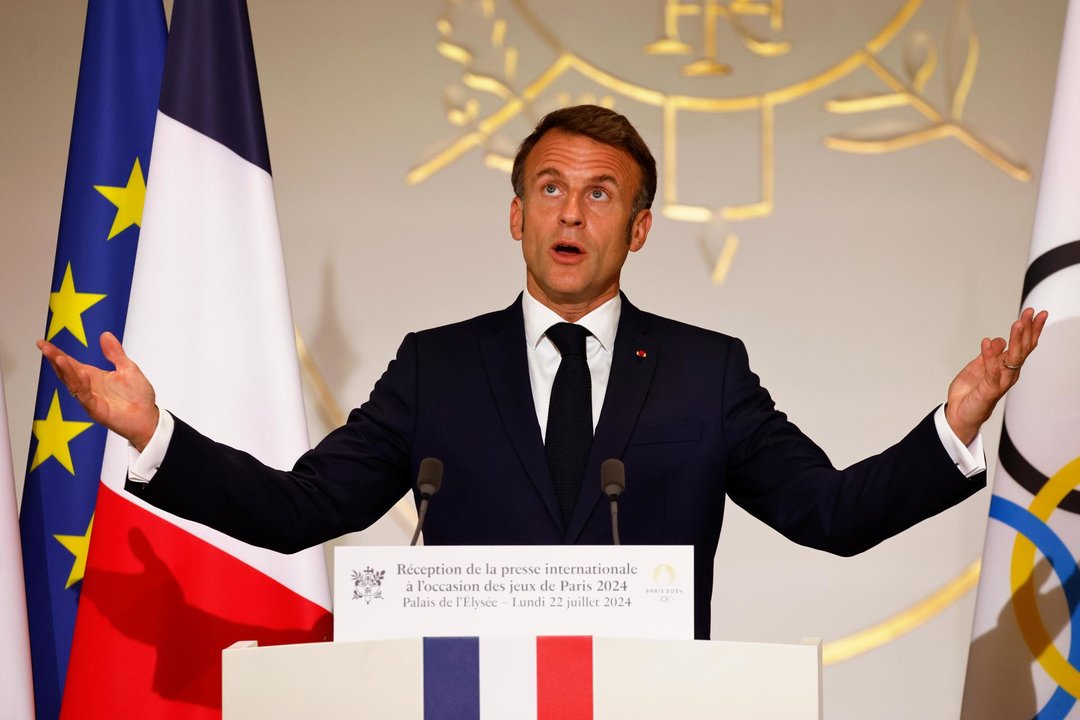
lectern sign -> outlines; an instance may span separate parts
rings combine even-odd
[[[334,593],[335,641],[348,641],[430,636],[606,635],[658,639],[693,639],[693,548],[689,546],[481,546],[391,547],[348,546],[335,548]]]

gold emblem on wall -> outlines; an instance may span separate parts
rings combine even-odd
[[[520,117],[530,125],[552,108],[586,101],[613,108],[626,100],[659,109],[661,134],[659,212],[670,220],[703,225],[701,241],[712,282],[721,285],[731,266],[740,241],[736,226],[772,215],[776,201],[776,108],[830,87],[860,69],[868,70],[879,87],[858,95],[837,95],[824,103],[825,111],[839,115],[870,115],[872,120],[824,137],[825,147],[840,152],[871,154],[891,153],[940,140],[956,140],[1014,179],[1025,182],[1032,176],[1025,162],[1001,143],[979,134],[963,121],[964,106],[976,76],[980,48],[966,0],[956,0],[940,51],[928,32],[907,30],[923,0],[904,0],[867,40],[813,74],[787,78],[766,88],[732,89],[742,64],[797,60],[798,46],[783,0],[658,0],[653,16],[659,20],[658,39],[636,46],[640,63],[633,64],[640,77],[628,79],[570,49],[526,0],[449,0],[438,22],[437,53],[461,67],[460,82],[445,88],[446,120],[457,130],[453,139],[408,171],[406,182],[417,185],[476,149],[486,167],[509,173],[516,142],[505,133],[506,125]],[[758,135],[757,168],[735,168],[731,171],[751,186],[709,199],[689,196],[680,190],[680,123],[707,117],[740,114],[750,117]],[[902,69],[896,72],[880,55],[904,32]],[[940,77],[945,101],[935,103],[931,81]],[[711,248],[705,235],[718,232],[724,237],[718,248]],[[757,74],[770,79],[780,74],[768,71]],[[525,59],[532,71],[522,78]],[[587,11],[575,5],[574,15]],[[610,27],[597,31],[624,32]],[[614,25],[626,27],[624,18]]]

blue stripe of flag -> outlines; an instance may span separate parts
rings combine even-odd
[[[105,298],[81,314],[87,347],[68,330],[61,330],[51,341],[81,361],[107,367],[96,339],[107,329],[122,338],[139,228],[135,224],[107,240],[118,209],[95,186],[126,187],[137,157],[144,177],[148,170],[166,43],[166,28],[162,0],[89,0],[51,291],[57,292],[70,265],[76,293],[104,294]],[[75,558],[54,536],[85,536],[97,496],[105,431],[96,425],[68,442],[74,475],[53,456],[30,470],[37,446],[36,435],[31,438],[20,520],[37,714],[38,718],[58,717],[81,583],[65,589]],[[42,362],[34,420],[44,420],[56,395],[64,421],[89,421],[79,405],[60,384],[51,369]],[[46,333],[53,315],[46,318]]]
[[[224,145],[241,157],[270,173],[271,169],[257,72],[247,6],[243,0],[190,0],[174,5],[171,28],[174,40],[170,43],[161,92],[160,111],[177,121]]]
[[[448,638],[426,637],[423,642],[424,720],[480,720],[479,672],[479,637],[452,637]]]

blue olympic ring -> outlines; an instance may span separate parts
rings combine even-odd
[[[1070,617],[1070,644],[1068,662],[1075,667],[1080,667],[1080,569],[1070,550],[1052,529],[1025,508],[994,494],[991,500],[989,516],[1013,528],[1030,540],[1050,562],[1065,593]],[[1063,720],[1076,702],[1076,698],[1059,686],[1052,696],[1034,717],[1034,720]]]

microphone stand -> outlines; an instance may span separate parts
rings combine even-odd
[[[425,519],[430,499],[441,487],[443,472],[443,463],[436,458],[424,458],[421,462],[419,467],[416,485],[420,494],[421,500],[418,512],[418,521],[409,546],[415,546],[419,538]]]
[[[625,488],[625,467],[621,460],[613,458],[604,461],[601,465],[600,471],[602,492],[608,497],[610,504],[613,544],[617,546],[621,544],[619,533],[618,516],[618,499]]]

